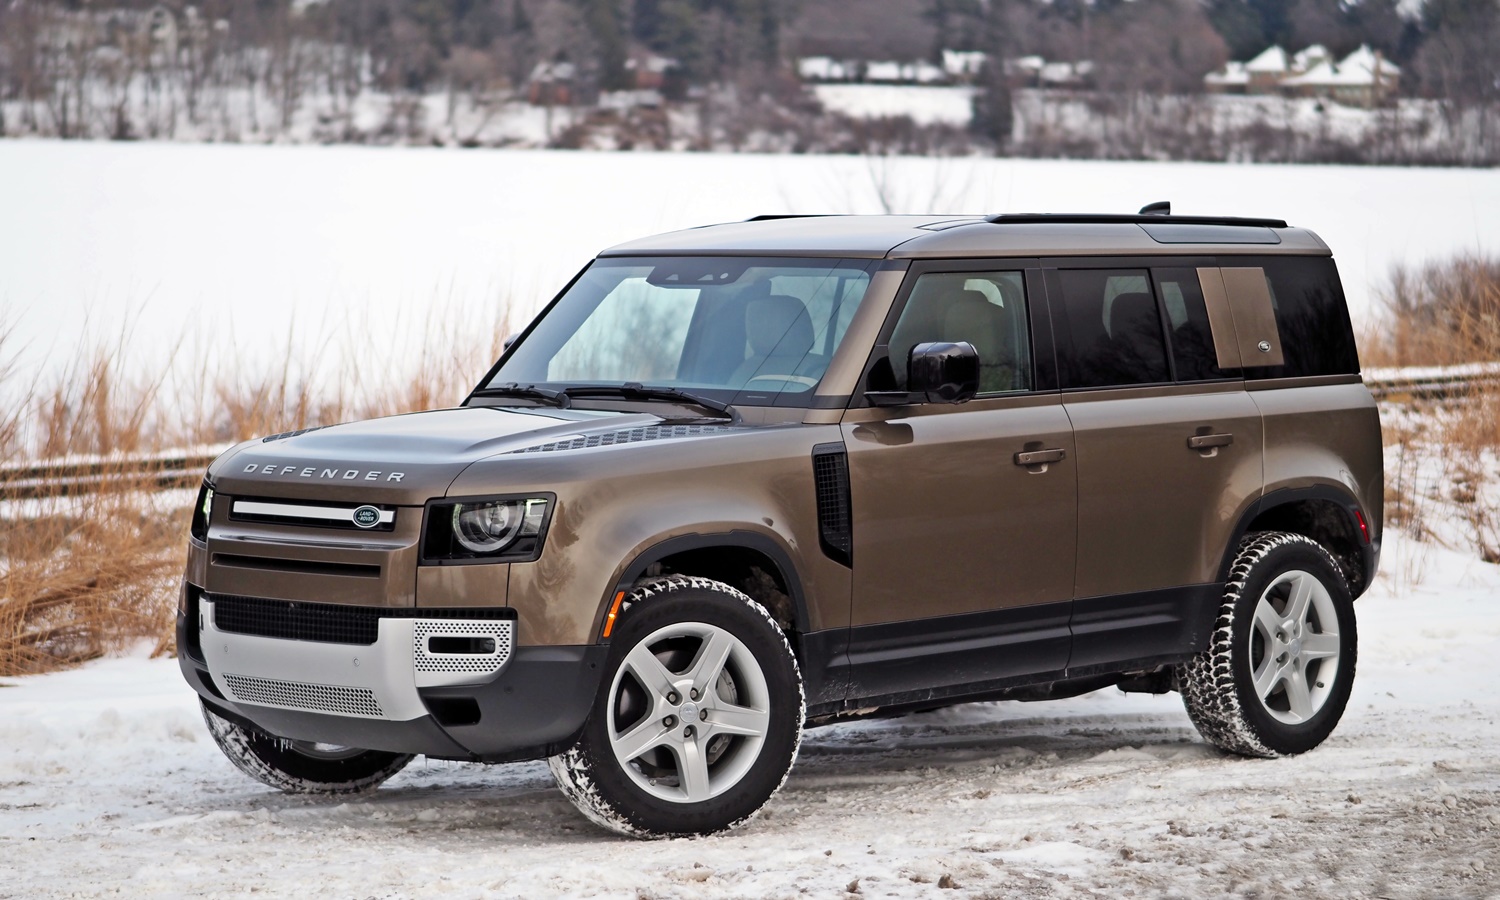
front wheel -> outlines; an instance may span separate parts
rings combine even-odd
[[[601,689],[577,745],[548,761],[560,788],[588,818],[608,829],[639,837],[709,834],[739,825],[758,812],[782,784],[796,756],[803,722],[804,700],[800,672],[784,634],[763,608],[730,586],[703,578],[672,576],[637,587],[615,629]]]
[[[333,795],[361,793],[372,790],[396,774],[412,760],[412,755],[280,738],[245,726],[218,715],[205,703],[201,708],[210,733],[226,757],[244,773],[270,786],[288,793]]]
[[[1232,567],[1211,646],[1178,669],[1178,686],[1190,717],[1206,740],[1223,749],[1246,756],[1270,757],[1302,753],[1320,744],[1336,727],[1350,695],[1355,672],[1357,644],[1353,599],[1347,584],[1328,551],[1311,539],[1294,533],[1264,532],[1246,536]]]

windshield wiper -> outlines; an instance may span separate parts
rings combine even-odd
[[[523,385],[514,382],[487,387],[474,391],[474,396],[504,396],[538,400],[560,408],[569,408],[571,402],[565,391],[540,388],[534,385]]]
[[[564,388],[556,392],[566,399],[590,397],[618,397],[628,400],[656,400],[685,402],[710,411],[730,420],[732,424],[738,424],[741,419],[739,411],[727,403],[674,388],[645,386],[634,382],[617,385],[583,386]]]

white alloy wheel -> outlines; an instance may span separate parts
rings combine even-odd
[[[616,672],[610,691],[608,732],[612,751],[622,769],[640,789],[665,801],[693,803],[716,797],[739,782],[758,756],[770,723],[770,700],[766,677],[747,645],[723,628],[700,622],[683,622],[660,628],[635,645]],[[671,665],[672,657],[684,655],[669,648],[694,642],[698,645],[687,665]],[[634,707],[635,716],[627,718],[624,712]]]
[[[1324,707],[1338,680],[1341,645],[1337,615],[1331,595],[1318,578],[1306,571],[1292,570],[1280,574],[1261,595],[1254,611],[1253,627],[1247,635],[1255,693],[1268,713],[1280,722],[1295,725],[1308,721]]]

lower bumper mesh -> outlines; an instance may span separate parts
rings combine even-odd
[[[225,673],[223,677],[229,688],[234,700],[247,703],[293,708],[325,713],[378,718],[384,716],[381,707],[373,691],[365,688],[336,686],[286,681]]]

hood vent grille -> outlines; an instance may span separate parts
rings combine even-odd
[[[697,436],[727,431],[730,426],[711,424],[648,425],[631,429],[584,436],[579,436],[511,451],[514,454],[521,454],[586,449],[604,446]]]
[[[297,436],[322,429],[331,426],[315,426],[271,435],[261,438],[262,443],[267,443]]]

